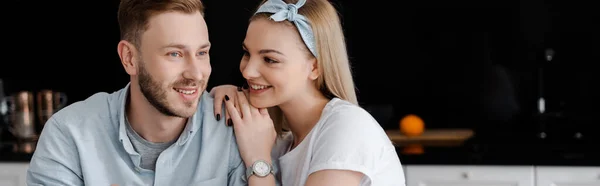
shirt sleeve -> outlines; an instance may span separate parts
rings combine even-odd
[[[370,114],[359,107],[349,106],[344,106],[332,111],[331,115],[325,119],[323,123],[317,126],[318,131],[313,142],[312,158],[310,162],[308,175],[318,171],[331,169],[338,170],[347,170],[359,172],[365,175],[368,180],[372,180],[374,172],[385,153],[389,147],[388,143],[391,143],[380,126],[370,115]]]
[[[52,186],[58,185],[65,186],[75,186],[84,185],[80,166],[78,153],[72,137],[71,135],[61,130],[60,125],[55,118],[51,118],[46,124],[41,134],[35,151],[30,162],[30,165],[27,172],[26,181],[27,185],[33,186],[37,185]]]

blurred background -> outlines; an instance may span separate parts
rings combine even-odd
[[[589,151],[598,152],[600,100],[600,71],[596,66],[600,53],[597,6],[580,2],[551,0],[503,1],[356,1],[334,1],[341,16],[360,104],[371,113],[385,130],[398,130],[400,119],[409,114],[419,115],[427,129],[468,129],[474,131],[477,146],[468,149],[480,149],[491,144],[510,145],[519,144],[556,146],[563,150],[570,145],[582,146]],[[7,9],[16,9],[14,13],[3,12],[4,44],[9,51],[0,64],[0,75],[6,95],[13,95],[21,91],[28,91],[34,94],[49,89],[67,96],[67,104],[83,100],[97,92],[111,92],[122,89],[130,80],[120,63],[117,52],[119,33],[117,18],[118,0],[105,1],[12,1],[2,5]],[[242,79],[238,67],[242,52],[241,47],[250,15],[259,1],[255,0],[233,1],[204,0],[211,44],[211,63],[213,69],[208,89],[221,84],[239,84]],[[595,160],[577,161],[583,164],[592,164]],[[404,157],[405,163],[410,164],[412,159]],[[532,146],[519,146],[520,150]],[[521,161],[529,166],[532,162]],[[432,159],[422,161],[439,162]]]
[[[517,134],[526,137],[534,137],[539,130],[554,130],[555,136],[573,136],[577,131],[588,137],[597,136],[599,106],[600,101],[598,69],[593,67],[599,56],[597,18],[599,13],[592,6],[564,1],[529,0],[525,1],[482,1],[477,3],[438,1],[405,1],[388,6],[378,3],[367,3],[360,1],[334,1],[341,15],[360,103],[374,114],[384,128],[398,128],[398,119],[409,113],[418,114],[430,128],[451,128],[460,127],[475,128],[493,135]],[[12,1],[7,6],[20,11],[4,17],[5,42],[10,51],[0,66],[0,77],[4,82],[4,93],[8,95],[20,91],[36,92],[47,89],[64,92],[68,97],[69,104],[86,98],[97,92],[113,92],[123,87],[130,80],[119,62],[116,46],[120,38],[116,15],[119,0],[106,1],[42,1],[38,2]],[[213,70],[208,88],[221,84],[240,83],[241,77],[238,66],[242,53],[241,46],[251,12],[259,1],[227,1],[205,0],[207,23],[212,44],[211,59]],[[554,113],[549,123],[539,123],[538,102],[544,96],[547,113]],[[547,61],[546,52],[551,50],[552,60]]]

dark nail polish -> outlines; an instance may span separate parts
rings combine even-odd
[[[233,124],[232,120],[230,119],[229,118],[227,122],[228,126],[232,126]]]
[[[217,114],[216,116],[216,120],[219,121],[220,121],[220,114]]]
[[[242,88],[244,89],[248,89],[248,84],[246,83],[244,83]]]
[[[228,95],[225,95],[225,100],[228,101],[229,101],[229,99]]]
[[[237,87],[238,92],[239,91],[242,91],[242,87]]]

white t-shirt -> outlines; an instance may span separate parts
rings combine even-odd
[[[334,98],[326,105],[318,122],[298,146],[289,151],[290,146],[293,141],[293,136],[289,133],[278,139],[273,150],[273,157],[280,157],[274,162],[280,166],[277,175],[283,186],[304,186],[309,174],[322,170],[332,169],[339,170],[350,170],[360,172],[365,175],[361,182],[360,186],[405,186],[405,179],[402,167],[394,146],[385,132],[374,118],[365,110],[346,101]]]

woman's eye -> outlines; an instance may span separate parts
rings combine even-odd
[[[277,63],[278,61],[272,59],[267,57],[265,57],[264,60],[265,62],[270,63]]]

